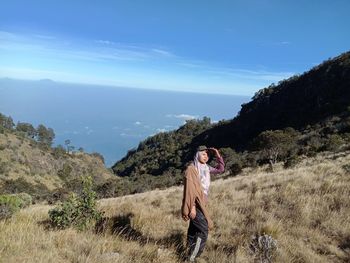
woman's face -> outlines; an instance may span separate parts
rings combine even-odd
[[[199,154],[198,158],[201,163],[205,163],[207,162],[209,158],[207,152],[205,151],[200,151]]]

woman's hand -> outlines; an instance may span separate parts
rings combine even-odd
[[[189,215],[189,217],[193,220],[196,216],[196,208],[197,207],[193,206]]]
[[[221,157],[220,153],[219,152],[216,148],[212,147],[208,149],[213,150],[211,151],[215,152],[215,156],[219,158],[220,157]]]

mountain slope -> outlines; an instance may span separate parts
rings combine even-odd
[[[208,130],[193,140],[195,145],[202,141],[204,141],[210,145],[216,145],[219,147],[231,147],[240,150],[245,149],[250,141],[261,132],[265,130],[274,130],[289,127],[300,129],[309,125],[315,124],[331,116],[340,114],[349,110],[350,104],[350,51],[335,58],[328,60],[305,73],[280,82],[277,86],[272,85],[257,92],[251,102],[243,105],[241,110],[238,115],[231,121]]]
[[[36,141],[25,136],[17,131],[8,129],[3,129],[0,133],[0,193],[14,193],[25,192],[30,194],[37,199],[50,199],[54,194],[57,199],[59,199],[70,191],[78,191],[80,176],[92,176],[96,185],[102,184],[109,180],[118,180],[118,178],[105,167],[103,162],[97,154],[89,154],[82,152],[74,152],[68,153],[62,148],[58,148],[44,147]]]
[[[243,171],[243,176],[216,181],[211,184],[209,211],[216,226],[209,234],[208,242],[199,262],[255,262],[253,258],[261,256],[257,250],[251,250],[252,236],[270,235],[277,243],[277,251],[270,251],[273,256],[272,262],[296,263],[295,262],[341,263],[350,261],[350,206],[348,200],[350,192],[350,152],[338,154],[324,154],[305,159],[293,169],[276,169],[274,173],[264,171],[264,167],[253,170],[247,169]],[[8,222],[0,222],[0,244],[6,244],[0,251],[0,257],[5,262],[21,262],[25,258],[26,262],[139,262],[165,262],[174,263],[179,262],[183,251],[188,224],[181,219],[180,212],[183,187],[172,188],[116,198],[99,200],[99,208],[105,212],[104,223],[96,228],[98,235],[94,230],[86,232],[79,232],[73,229],[55,231],[44,228],[50,206],[36,205],[21,211]]]
[[[180,172],[183,168],[185,163],[193,158],[194,150],[199,145],[204,144],[222,149],[226,158],[240,163],[234,165],[239,167],[251,165],[251,160],[257,160],[262,157],[260,153],[254,154],[250,143],[263,131],[281,129],[291,127],[302,132],[295,143],[304,143],[295,151],[303,153],[306,148],[317,148],[317,151],[327,148],[326,144],[331,145],[333,140],[342,144],[341,140],[348,140],[350,129],[350,51],[335,58],[330,59],[299,76],[293,77],[258,91],[249,103],[242,105],[242,109],[236,117],[230,120],[222,121],[216,124],[211,124],[209,118],[189,122],[175,131],[165,133],[161,133],[147,139],[139,144],[138,148],[131,151],[122,159],[115,163],[112,168],[117,175],[128,176],[143,175],[167,175],[175,179],[175,183],[182,181]],[[239,151],[239,156],[233,151]],[[337,135],[341,134],[342,138]]]

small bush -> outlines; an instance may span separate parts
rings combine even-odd
[[[58,170],[57,174],[61,179],[67,181],[70,176],[73,169],[68,163],[64,163],[63,167],[61,168],[63,169]]]
[[[66,157],[66,152],[65,148],[61,145],[57,145],[59,146],[53,148],[52,150],[52,154],[56,160],[57,159],[58,159]]]
[[[226,168],[230,171],[231,175],[235,175],[239,174],[242,170],[243,166],[243,163],[241,155],[235,152],[233,149],[229,148],[222,148],[221,150],[225,163]]]
[[[62,188],[58,188],[53,191],[53,193],[48,195],[46,199],[49,205],[50,203],[51,205],[57,203],[59,201],[65,201],[70,197],[70,193],[71,193],[67,188],[63,187]]]
[[[83,230],[89,227],[93,221],[95,222],[101,219],[101,213],[97,211],[96,204],[96,193],[92,189],[92,177],[82,178],[83,189],[81,194],[77,195],[73,194],[64,202],[49,211],[49,216],[52,226],[62,229],[72,226],[76,227],[79,230]]]
[[[97,152],[94,152],[90,154],[92,156],[101,160],[104,165],[105,163],[105,161],[103,155]]]
[[[350,164],[346,164],[341,167],[345,170],[346,173],[350,173]]]
[[[336,134],[332,134],[327,138],[325,143],[322,149],[325,150],[332,151],[336,151],[343,143],[344,145],[344,141],[340,135]]]
[[[13,214],[17,211],[13,206],[6,204],[4,204],[0,202],[0,220],[2,220],[6,219],[11,218]]]
[[[0,198],[0,220],[7,219],[11,217],[12,217],[12,215],[20,209],[20,206],[21,200],[17,197],[9,195],[1,195]]]
[[[59,205],[59,206],[55,208],[50,210],[49,213],[50,220],[53,226],[59,228],[63,229],[68,227],[72,225],[74,223],[76,216],[78,204],[78,202],[77,198],[73,193],[67,200]]]
[[[26,193],[20,193],[15,195],[20,198],[22,201],[21,208],[23,208],[27,207],[32,204],[33,201],[31,195],[30,195]]]
[[[10,218],[14,213],[18,211],[22,208],[24,208],[30,205],[32,201],[32,200],[31,196],[25,193],[19,193],[21,194],[9,195],[0,195],[0,220]]]
[[[264,263],[271,263],[273,258],[274,258],[277,248],[277,241],[272,238],[271,236],[265,234],[263,235],[255,235],[253,236],[249,245],[250,252],[254,255],[255,259],[255,262]]]
[[[8,162],[1,162],[0,160],[0,174],[7,175],[9,170],[9,167]]]
[[[293,156],[292,156],[288,158],[284,161],[284,168],[291,168],[295,167],[299,162],[300,164],[301,158],[301,157],[295,155]]]
[[[2,186],[0,186],[0,193],[12,194],[16,194],[20,193],[25,192],[31,195],[32,198],[37,201],[37,200],[41,200],[45,199],[48,194],[50,194],[50,192],[48,188],[42,183],[38,183],[34,184],[28,182],[22,177],[21,177],[14,180],[8,180],[4,181]]]

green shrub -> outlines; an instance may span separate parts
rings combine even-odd
[[[344,145],[344,141],[340,135],[336,134],[332,134],[327,138],[324,146],[323,147],[324,150],[332,151],[336,151],[343,143]]]
[[[92,156],[101,160],[104,165],[105,163],[105,161],[103,155],[97,152],[94,152],[90,154]]]
[[[20,206],[21,200],[17,197],[9,195],[1,195],[0,198],[0,220],[5,219],[12,217],[12,215],[20,209]]]
[[[16,194],[20,193],[25,192],[31,195],[32,198],[36,200],[43,200],[50,192],[48,188],[42,183],[38,183],[34,184],[28,182],[22,177],[20,177],[14,180],[9,180],[3,181],[3,185],[1,186],[0,187],[0,193],[12,194]]]
[[[7,204],[4,204],[0,202],[0,220],[2,220],[6,219],[11,218],[14,213],[14,212],[18,211],[12,206]]]
[[[78,204],[78,202],[77,198],[73,193],[66,201],[62,203],[57,207],[53,209],[49,210],[49,215],[51,223],[54,227],[60,228],[62,229],[66,228],[70,226],[74,223],[76,216]]]
[[[61,168],[63,169],[58,170],[57,174],[61,179],[66,181],[67,180],[68,180],[70,176],[73,169],[68,163],[64,163],[63,167]]]
[[[22,208],[24,208],[30,205],[32,201],[32,200],[31,196],[25,193],[19,193],[21,194],[5,195],[0,195],[0,220],[10,218],[14,213],[18,211]]]
[[[7,175],[8,171],[9,171],[9,167],[7,162],[1,162],[0,160],[0,174]]]
[[[65,148],[61,145],[57,145],[59,146],[53,148],[52,150],[52,154],[56,160],[57,159],[64,158],[66,156],[66,152]]]
[[[16,194],[16,196],[20,198],[22,201],[21,208],[23,208],[27,207],[32,204],[32,200],[33,202],[31,195],[28,194],[23,192],[23,193]]]
[[[48,204],[54,204],[58,202],[59,201],[66,201],[70,196],[71,191],[64,187],[60,188],[56,188],[53,192],[53,193],[48,195],[46,198]]]
[[[230,171],[231,175],[235,175],[239,174],[242,170],[243,166],[243,163],[241,155],[237,153],[231,148],[223,148],[222,147],[221,152],[225,161],[225,163],[226,169]]]
[[[82,178],[83,190],[79,195],[72,194],[67,200],[49,211],[49,216],[52,226],[62,229],[72,226],[77,228],[79,230],[83,230],[91,226],[91,223],[95,222],[101,218],[101,213],[97,211],[96,204],[96,194],[93,190],[92,179],[91,177]]]

